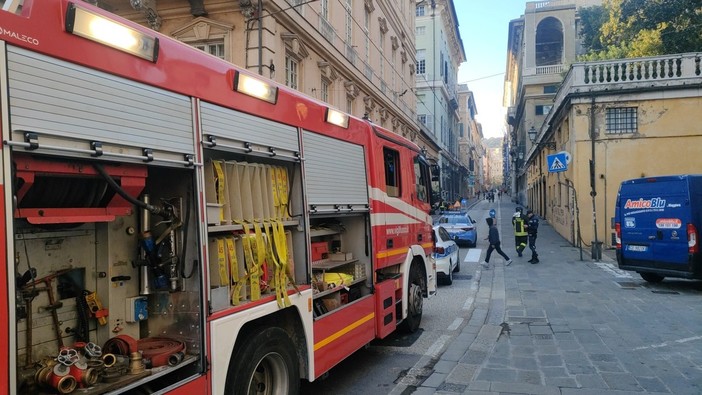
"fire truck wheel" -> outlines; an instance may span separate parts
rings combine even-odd
[[[228,394],[297,395],[299,391],[300,380],[295,347],[286,332],[279,328],[266,328],[259,332],[253,333],[251,338],[246,340],[237,354],[232,357],[228,373],[225,392]]]
[[[410,270],[410,274],[408,296],[408,315],[401,325],[401,329],[406,332],[413,333],[417,331],[421,322],[423,307],[423,302],[422,285],[425,280],[418,264],[414,263]]]

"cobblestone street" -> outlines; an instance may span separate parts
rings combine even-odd
[[[475,262],[463,264],[467,271],[475,271],[473,303],[465,324],[433,367],[433,372],[412,394],[494,394],[498,393],[521,394],[701,394],[702,387],[702,282],[668,279],[659,284],[647,284],[638,274],[619,270],[609,250],[600,262],[591,261],[589,253],[580,261],[580,252],[555,232],[546,222],[542,220],[537,241],[540,264],[528,264],[529,251],[507,268],[500,257],[493,257],[490,270],[484,270]],[[497,217],[505,251],[514,256],[510,218],[515,205],[501,202]],[[477,248],[482,248],[481,261],[487,247],[481,239]],[[393,392],[408,393],[400,387]]]

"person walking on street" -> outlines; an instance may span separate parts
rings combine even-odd
[[[536,242],[539,223],[538,218],[534,214],[532,210],[527,210],[527,221],[526,225],[527,229],[529,247],[532,252],[532,258],[528,262],[534,264],[539,263],[538,254],[536,250],[535,242]]]
[[[528,235],[525,224],[527,218],[524,216],[522,207],[517,207],[515,213],[513,214],[512,221],[514,231],[515,243],[515,247],[519,257],[522,257],[522,253],[527,245],[528,239]]]
[[[489,231],[488,238],[490,245],[487,251],[485,259],[481,266],[486,270],[490,268],[489,263],[490,257],[493,251],[493,250],[502,256],[505,260],[505,266],[509,266],[513,261],[501,250],[500,246],[501,242],[500,241],[499,232],[495,223],[494,218],[490,217],[485,219],[489,227]]]

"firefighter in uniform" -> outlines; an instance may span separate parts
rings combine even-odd
[[[528,238],[528,234],[525,225],[526,219],[523,213],[523,209],[517,206],[516,211],[513,215],[512,220],[514,231],[515,243],[515,247],[519,257],[522,257],[522,253],[527,246]]]

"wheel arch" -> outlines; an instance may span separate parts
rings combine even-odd
[[[227,370],[231,367],[233,362],[238,356],[243,346],[251,337],[254,334],[265,328],[276,327],[280,328],[287,333],[290,339],[294,344],[297,351],[298,366],[300,378],[309,378],[309,363],[308,346],[303,325],[296,307],[292,306],[247,322],[242,327],[239,332],[231,354]],[[225,386],[229,383],[225,383]]]

